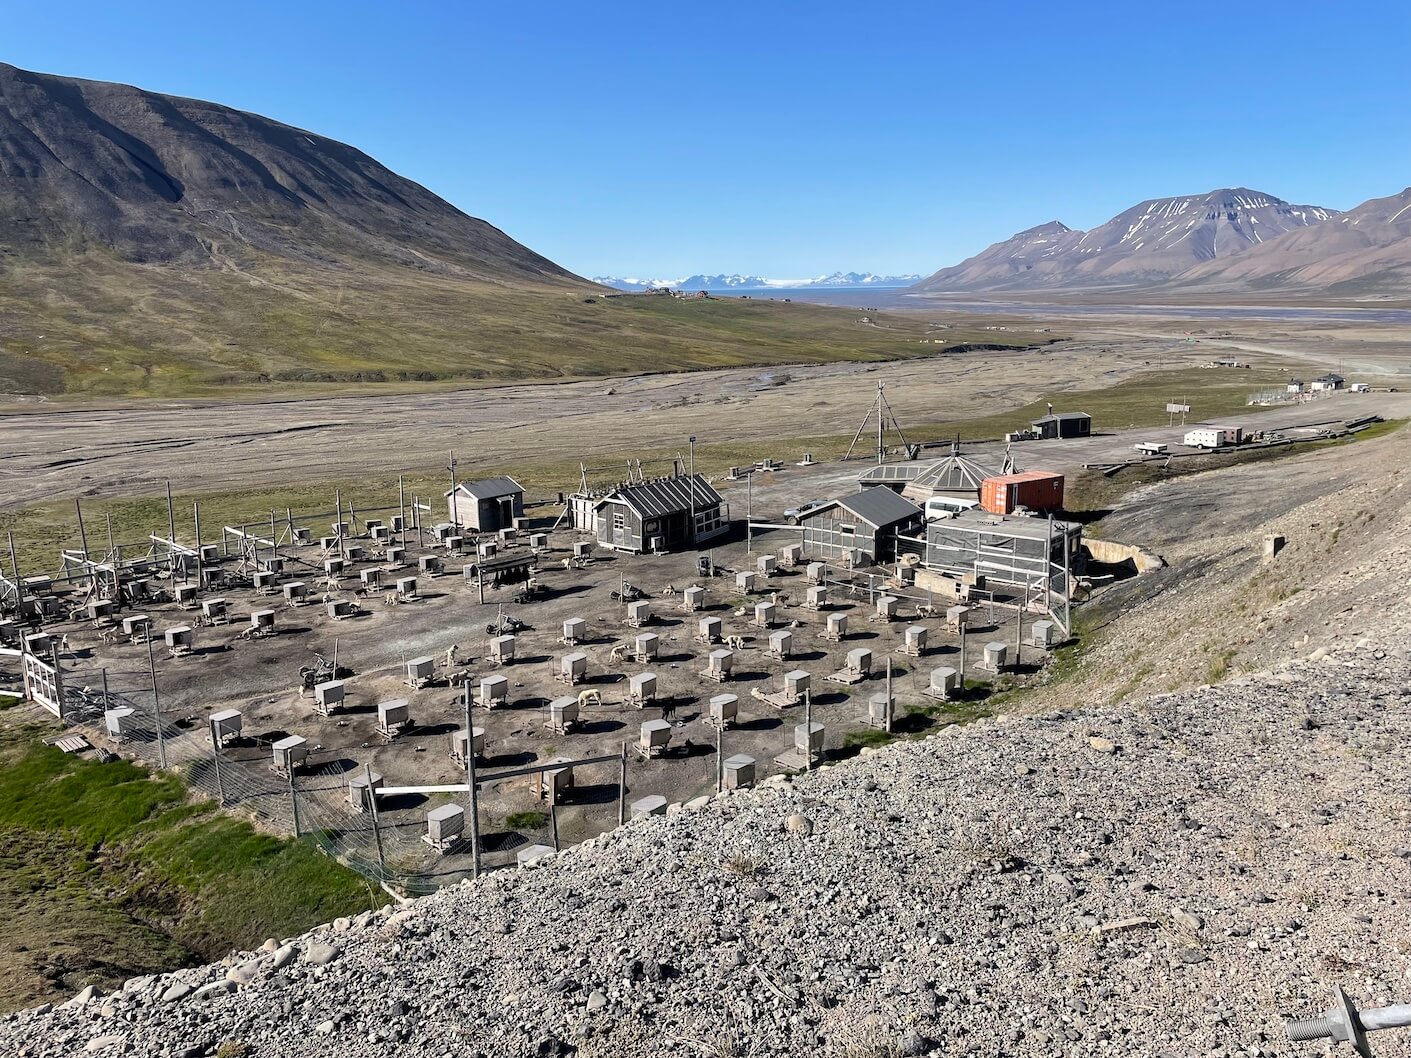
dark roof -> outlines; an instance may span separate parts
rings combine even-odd
[[[684,475],[617,488],[600,499],[595,506],[600,506],[611,501],[622,501],[644,517],[659,517],[670,514],[689,511],[693,505],[698,511],[722,504],[722,498],[701,475]]]
[[[881,527],[921,516],[920,508],[889,489],[874,487],[833,501],[805,516],[805,520],[832,506],[842,507],[859,519],[877,527]]]
[[[1343,377],[1334,373],[1328,373],[1317,378],[1313,381],[1318,381],[1341,382],[1346,381]]]
[[[524,490],[513,478],[501,476],[477,481],[457,483],[457,491],[469,495],[478,500],[493,499],[518,494],[523,494]],[[443,496],[448,498],[452,493],[448,489]]]
[[[1066,420],[1077,420],[1090,419],[1091,417],[1088,413],[1076,412],[1063,412],[1057,413],[1049,414],[1032,421],[1032,424],[1061,421]]]

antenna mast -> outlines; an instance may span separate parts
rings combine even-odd
[[[843,458],[844,462],[850,459],[855,448],[875,413],[877,420],[876,460],[878,465],[885,463],[885,432],[888,426],[895,431],[908,458],[911,458],[911,451],[893,411],[884,395],[885,383],[878,381],[877,386],[877,395],[859,427]]]

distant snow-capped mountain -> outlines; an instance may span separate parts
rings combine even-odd
[[[910,285],[920,279],[919,275],[905,275],[883,276],[874,273],[836,272],[831,275],[809,281],[806,286],[867,286],[886,287]]]
[[[677,279],[646,279],[599,276],[594,278],[594,282],[628,292],[638,292],[662,288],[715,291],[794,289],[813,287],[850,287],[854,286],[897,287],[909,285],[920,279],[918,275],[883,276],[870,272],[839,272],[824,276],[802,279],[775,279],[742,274],[693,275]]]

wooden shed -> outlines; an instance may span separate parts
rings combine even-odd
[[[514,527],[514,519],[523,516],[523,489],[513,478],[502,476],[478,481],[458,483],[454,491],[445,492],[448,516],[452,525],[479,532],[496,532]]]

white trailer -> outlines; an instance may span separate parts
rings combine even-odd
[[[1168,453],[1168,445],[1163,443],[1145,442],[1134,444],[1134,450],[1143,455],[1162,455]]]
[[[1208,427],[1190,430],[1184,435],[1183,443],[1188,447],[1213,449],[1228,445],[1239,445],[1245,441],[1243,427]]]
[[[1224,431],[1213,428],[1192,429],[1184,434],[1183,443],[1186,447],[1210,449],[1220,448],[1224,443]]]

